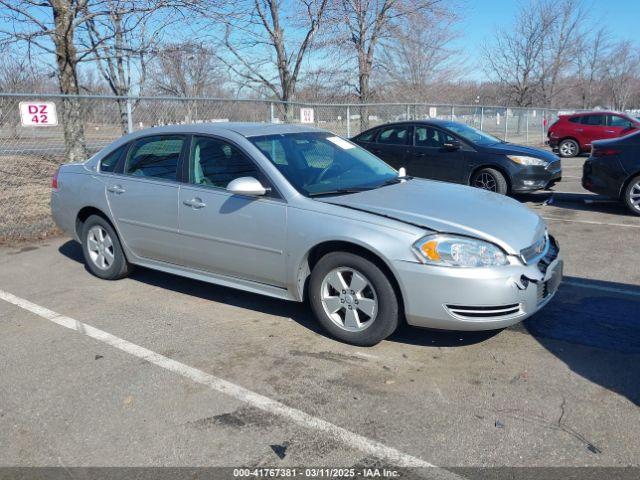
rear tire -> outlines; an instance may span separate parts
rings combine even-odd
[[[569,158],[576,157],[580,152],[580,147],[577,141],[570,139],[563,139],[559,144],[558,148],[560,156],[564,158]]]
[[[387,337],[396,330],[399,320],[399,305],[395,291],[387,275],[374,263],[360,256],[345,252],[334,252],[326,255],[320,259],[313,269],[309,284],[309,298],[312,309],[321,326],[332,336],[342,341],[359,346],[373,346]]]
[[[508,184],[503,174],[495,169],[489,168],[483,168],[474,173],[471,179],[470,184],[471,186],[495,192],[502,195],[506,195],[508,191]]]
[[[87,267],[92,274],[100,278],[107,280],[116,280],[124,277],[128,275],[132,269],[131,265],[127,261],[116,233],[110,223],[104,218],[98,215],[91,215],[84,223],[81,236],[83,253]]]
[[[623,193],[623,199],[625,203],[631,212],[636,215],[640,215],[640,174],[630,180]]]

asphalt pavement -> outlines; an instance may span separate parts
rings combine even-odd
[[[522,324],[501,331],[473,333],[439,332],[405,327],[374,348],[359,348],[333,341],[320,331],[307,307],[139,268],[128,278],[113,282],[102,281],[86,272],[79,245],[66,238],[0,248],[0,466],[275,466],[434,465],[433,478],[447,478],[451,467],[494,466],[640,466],[640,250],[640,218],[629,215],[622,206],[582,190],[579,184],[580,158],[564,162],[565,179],[551,191],[518,198],[547,219],[551,233],[557,237],[565,257],[565,281],[550,305]]]

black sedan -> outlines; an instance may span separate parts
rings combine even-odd
[[[627,136],[609,140],[602,140],[593,142],[591,154],[588,160],[584,163],[583,170],[582,184],[584,188],[593,192],[618,199],[624,202],[632,213],[640,216],[640,131]]]
[[[532,191],[547,188],[561,179],[561,163],[557,156],[548,151],[507,143],[482,131],[458,122],[441,120],[427,120],[401,122],[379,126],[363,132],[351,140],[370,151],[396,168],[405,167],[410,175],[425,178],[469,185],[493,191],[501,194]]]

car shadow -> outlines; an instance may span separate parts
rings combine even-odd
[[[289,318],[306,328],[318,334],[328,336],[316,321],[307,304],[282,300],[243,291],[141,267],[137,267],[128,278],[136,281],[198,298],[252,310],[266,314]],[[453,332],[416,328],[407,325],[403,325],[386,340],[398,343],[435,347],[464,346],[481,342],[499,333],[499,331],[479,332]],[[59,247],[59,252],[66,257],[84,265],[84,260],[81,246],[78,242],[70,240]]]
[[[640,286],[570,277],[566,277],[556,296],[542,311],[523,322],[516,330],[530,335],[571,370],[585,378],[640,405],[640,299]],[[206,300],[223,303],[271,315],[287,317],[313,332],[326,336],[314,318],[307,305],[276,299],[143,268],[138,268],[129,276],[132,280]],[[443,331],[417,328],[403,324],[387,341],[404,344],[429,347],[460,347],[480,343],[500,333],[500,330],[473,332]],[[61,255],[84,264],[81,246],[76,241],[68,241],[59,248]]]
[[[565,277],[556,297],[541,311],[523,322],[524,329],[552,354],[567,365],[572,371],[593,382],[628,399],[635,404],[640,405],[640,310],[640,287],[633,285],[571,277]]]

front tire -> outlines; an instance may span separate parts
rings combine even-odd
[[[102,217],[97,215],[91,215],[84,223],[82,231],[82,246],[84,257],[87,267],[91,273],[100,278],[108,280],[114,280],[122,278],[128,275],[131,270],[131,266],[127,261],[116,233],[110,223]]]
[[[558,148],[560,156],[564,158],[571,158],[577,156],[580,152],[580,147],[577,141],[570,139],[563,139],[559,144]]]
[[[334,252],[326,255],[320,259],[313,269],[309,284],[309,296],[312,309],[321,326],[332,336],[342,341],[359,346],[373,346],[387,337],[396,330],[399,320],[399,305],[395,291],[387,275],[374,263],[358,255],[345,252]]]
[[[623,199],[625,203],[631,212],[636,215],[640,215],[640,174],[630,180],[623,193]]]
[[[476,172],[471,179],[470,184],[471,186],[491,191],[502,195],[506,195],[508,190],[508,184],[503,174],[495,169],[489,168],[483,168]]]

